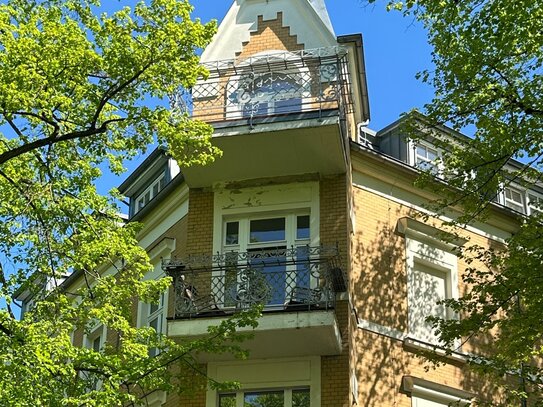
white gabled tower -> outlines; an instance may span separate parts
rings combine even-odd
[[[202,56],[202,62],[206,62],[235,59],[242,53],[245,46],[252,41],[254,36],[263,31],[261,23],[269,25],[273,22],[279,22],[283,28],[287,30],[289,37],[297,39],[297,49],[311,49],[334,46],[338,43],[325,5],[324,0],[236,0],[231,7],[220,25],[218,32],[211,44],[207,47]],[[277,38],[284,47],[281,51],[291,51],[294,44],[286,38]],[[268,50],[263,48],[261,52]]]

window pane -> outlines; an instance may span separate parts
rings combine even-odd
[[[256,243],[285,240],[285,218],[276,218],[272,219],[254,220],[250,222],[250,243]]]
[[[228,222],[226,225],[226,236],[225,243],[226,245],[230,245],[239,244],[239,222]]]
[[[310,393],[309,389],[305,389],[301,390],[294,390],[292,393],[292,406],[295,407],[310,407]]]
[[[297,219],[297,231],[296,238],[299,239],[309,239],[310,237],[310,217],[308,216],[298,216]]]
[[[99,336],[93,340],[93,342],[92,347],[95,352],[99,352],[101,347],[101,337]]]
[[[435,316],[443,319],[447,319],[447,309],[444,304],[437,303],[450,297],[448,276],[446,272],[441,270],[432,268],[416,262],[413,272],[414,295],[416,299],[414,303],[410,305],[410,313],[412,318],[413,330],[411,333],[415,334],[416,338],[429,343],[436,343],[437,339],[433,330],[431,323],[426,321],[427,316]]]
[[[416,151],[417,155],[424,158],[427,158],[427,152],[425,147],[418,145]]]
[[[244,397],[244,407],[284,407],[284,394],[281,390],[281,392],[270,392],[250,393],[246,393]]]
[[[236,407],[236,395],[234,394],[222,394],[224,395],[220,395],[219,402],[219,407]]]
[[[159,317],[157,317],[149,321],[149,327],[153,328],[157,333],[161,333],[159,327]]]

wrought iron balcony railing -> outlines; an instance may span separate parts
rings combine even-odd
[[[351,111],[352,107],[351,88],[346,48],[337,46],[332,47],[290,52],[277,52],[260,56],[254,56],[240,61],[236,60],[222,61],[203,64],[209,70],[209,78],[200,80],[189,92],[181,90],[170,98],[171,106],[179,111],[190,114],[195,118],[210,122],[237,120],[245,120],[252,124],[254,119],[295,113],[316,112],[320,115],[332,111],[342,116]]]
[[[191,256],[183,260],[173,259],[163,260],[162,267],[173,279],[175,298],[175,316],[177,319],[226,315],[261,303],[266,311],[293,311],[329,309],[335,307],[335,293],[347,290],[344,274],[339,266],[338,248],[322,246],[318,247],[301,246],[299,247],[254,250],[244,253],[230,252],[208,256]]]

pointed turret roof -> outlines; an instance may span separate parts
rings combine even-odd
[[[308,0],[314,9],[315,11],[322,21],[334,36],[335,36],[335,34],[324,0]]]

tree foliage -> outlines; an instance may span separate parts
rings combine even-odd
[[[448,187],[439,186],[438,191],[444,198],[440,203],[442,208],[461,204],[464,212],[457,224],[462,225],[477,219],[487,219],[498,191],[511,184],[529,188],[540,184],[543,159],[543,2],[539,0],[409,0],[401,1],[391,0],[387,6],[421,22],[427,30],[434,68],[420,73],[420,79],[434,87],[436,96],[425,108],[431,126],[446,124],[458,129],[475,129],[473,138],[457,138],[454,144],[442,141]],[[465,273],[465,281],[471,288],[465,296],[447,303],[463,316],[459,321],[434,321],[447,345],[454,348],[455,340],[491,335],[493,352],[485,358],[471,358],[473,368],[497,378],[507,376],[505,404],[529,401],[529,405],[543,405],[543,295],[543,232],[541,215],[534,214],[528,218],[518,217],[519,228],[507,242],[507,250],[491,250],[469,245],[462,254],[470,264]],[[511,159],[521,161],[527,165],[511,165]]]
[[[254,310],[213,328],[210,337],[181,345],[158,335],[151,329],[135,329],[131,314],[132,300],[155,301],[170,283],[169,279],[142,282],[143,275],[151,269],[146,252],[137,245],[138,225],[122,221],[115,202],[119,197],[115,191],[104,197],[94,187],[105,166],[118,175],[125,160],[143,152],[152,141],[165,146],[181,165],[206,164],[219,154],[210,143],[212,127],[190,119],[186,113],[166,108],[163,100],[178,88],[190,88],[204,71],[195,52],[206,45],[215,33],[216,24],[191,19],[192,6],[185,0],[152,0],[108,14],[99,12],[99,0],[8,0],[0,3],[0,212],[0,402],[2,406],[110,406],[144,402],[144,395],[156,389],[183,391],[183,375],[197,370],[192,359],[195,351],[240,353],[235,327],[254,324]],[[71,336],[74,330],[88,331],[101,323],[117,339],[101,352],[72,346]],[[35,306],[18,321],[16,296],[26,292],[34,297]],[[59,286],[60,281],[77,270],[86,284],[72,292]],[[149,357],[150,347],[162,350],[156,357]]]

